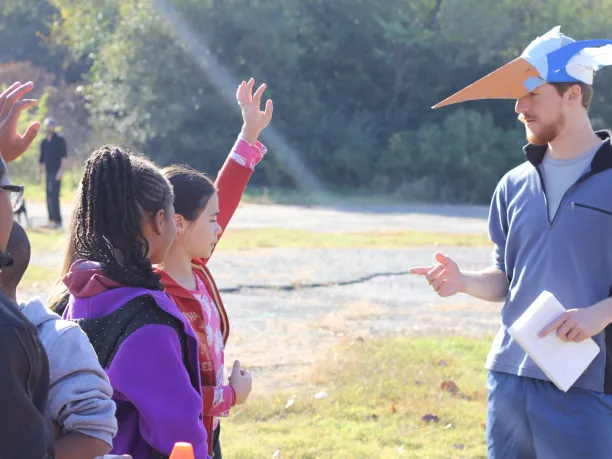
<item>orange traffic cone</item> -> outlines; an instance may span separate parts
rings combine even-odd
[[[174,447],[171,454],[169,459],[194,459],[194,454],[192,445],[190,443],[182,442],[177,442]]]

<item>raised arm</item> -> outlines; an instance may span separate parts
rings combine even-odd
[[[224,232],[239,204],[248,182],[256,166],[260,162],[267,151],[266,147],[258,140],[260,134],[268,125],[272,119],[273,109],[273,104],[271,100],[267,100],[264,111],[260,110],[262,96],[266,88],[266,84],[262,84],[253,95],[254,78],[247,83],[243,81],[238,88],[236,97],[242,113],[243,125],[239,136],[219,173],[215,182],[218,191],[219,201],[219,211],[218,222]]]

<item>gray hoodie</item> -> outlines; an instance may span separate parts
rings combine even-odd
[[[58,315],[45,307],[39,299],[35,298],[26,304],[21,304],[20,308],[26,317],[37,327],[40,339],[48,355],[50,374],[50,388],[48,402],[48,412],[52,420],[60,425],[63,435],[75,431],[102,440],[112,446],[112,440],[117,432],[117,422],[115,416],[116,407],[112,397],[113,391],[107,375],[100,365],[95,352],[86,335],[76,323],[64,320]]]

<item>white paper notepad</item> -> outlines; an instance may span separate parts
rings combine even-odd
[[[509,333],[513,338],[559,389],[565,392],[570,388],[583,373],[600,351],[599,347],[591,337],[581,343],[567,342],[560,339],[555,331],[544,338],[538,338],[538,333],[566,311],[557,299],[549,291],[544,291],[508,330]]]

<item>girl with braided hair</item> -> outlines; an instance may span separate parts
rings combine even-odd
[[[184,315],[164,292],[160,277],[153,269],[153,264],[163,261],[176,235],[172,186],[153,163],[141,156],[129,153],[116,146],[104,146],[89,156],[78,192],[70,226],[71,239],[68,246],[67,259],[74,262],[63,279],[69,293],[62,318],[77,321],[90,340],[113,388],[113,398],[117,407],[118,432],[113,442],[112,454],[129,454],[135,459],[167,458],[176,442],[187,441],[193,445],[196,459],[209,459],[207,433],[202,423],[201,389],[196,336]]]
[[[235,361],[228,385],[224,385],[224,350],[229,334],[229,322],[217,288],[206,263],[222,233],[237,208],[244,190],[256,164],[261,160],[266,151],[265,147],[257,140],[261,132],[271,121],[273,108],[272,101],[267,101],[264,112],[260,111],[261,98],[266,87],[262,84],[253,95],[254,79],[242,83],[237,89],[237,99],[242,111],[243,125],[241,133],[214,183],[204,174],[184,166],[172,166],[163,170],[164,174],[173,186],[177,237],[162,265],[161,278],[167,292],[188,319],[198,338],[204,416],[203,420],[209,438],[209,451],[215,459],[221,459],[219,418],[228,416],[232,407],[245,402],[251,391],[251,375],[240,367],[240,362]]]

